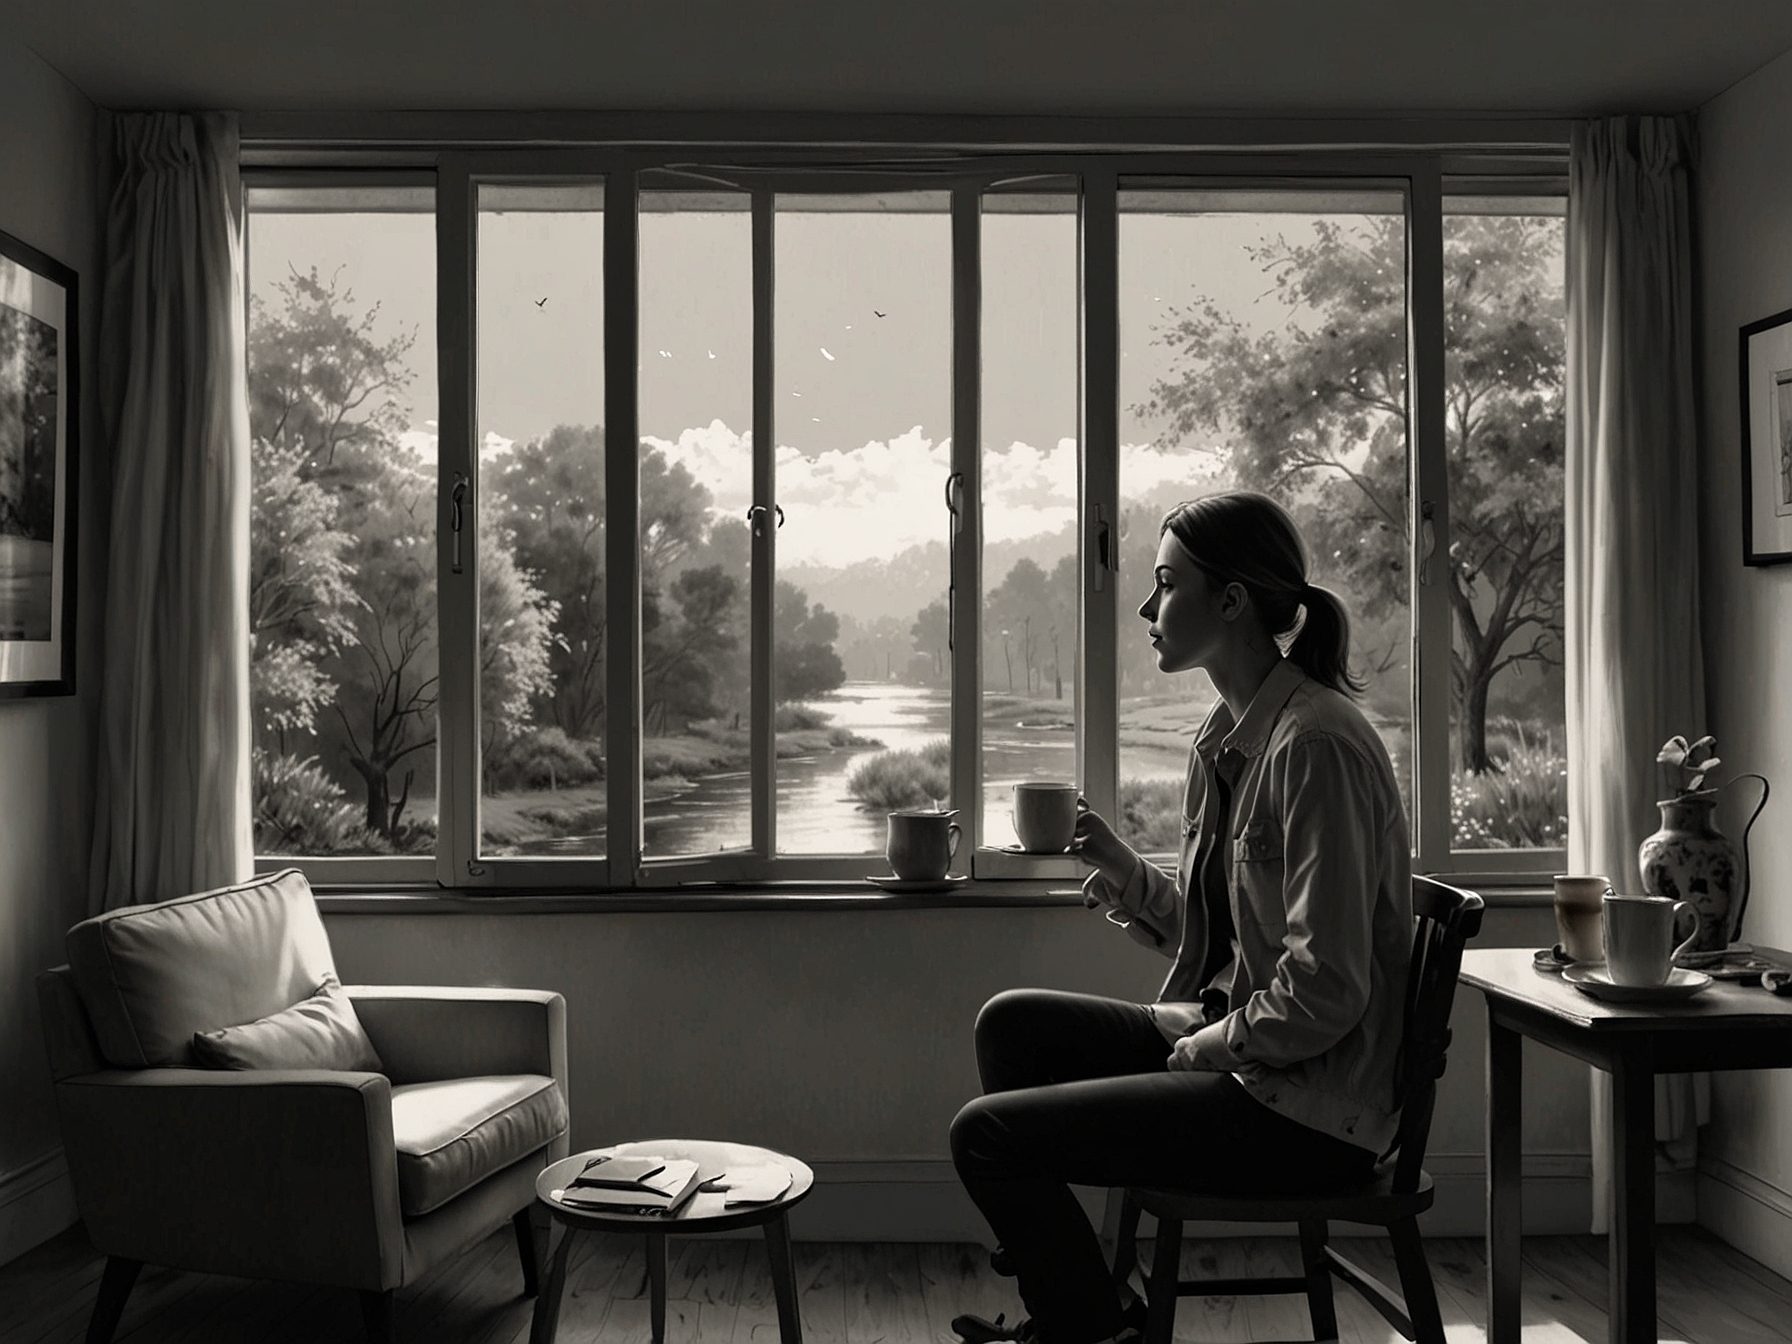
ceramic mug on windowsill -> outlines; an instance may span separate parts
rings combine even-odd
[[[908,809],[888,813],[886,856],[896,877],[905,881],[936,881],[944,878],[955,855],[962,829],[955,822],[956,810]]]
[[[1068,783],[1029,781],[1015,784],[1013,796],[1013,823],[1021,848],[1031,854],[1060,854],[1068,850],[1074,838],[1079,792],[1076,785]]]

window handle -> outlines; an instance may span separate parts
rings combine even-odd
[[[963,472],[953,471],[947,477],[945,487],[945,504],[951,516],[949,535],[948,631],[948,653],[955,650],[956,564],[956,548],[961,526],[959,502],[963,483]]]
[[[1420,585],[1427,586],[1431,583],[1430,571],[1431,561],[1436,547],[1435,518],[1435,504],[1431,501],[1423,501],[1421,505],[1420,546],[1418,576]]]
[[[750,524],[754,536],[763,535],[762,526],[763,519],[768,511],[765,505],[754,505],[748,507],[746,511],[746,519]],[[781,529],[785,521],[785,515],[780,505],[773,504],[770,509],[775,512],[777,528]]]
[[[451,513],[450,524],[452,535],[452,551],[451,572],[458,575],[463,572],[462,550],[463,512],[464,500],[470,485],[469,478],[463,473],[456,472],[451,490]]]
[[[1117,571],[1112,542],[1112,531],[1104,506],[1096,505],[1095,510],[1095,549],[1096,553],[1095,582],[1095,592],[1104,591],[1106,574],[1111,570]]]

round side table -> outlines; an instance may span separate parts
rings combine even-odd
[[[814,1183],[813,1171],[800,1160],[757,1146],[712,1141],[668,1139],[627,1143],[575,1154],[545,1168],[536,1179],[536,1199],[563,1228],[544,1289],[535,1302],[530,1344],[552,1344],[555,1337],[570,1247],[576,1233],[591,1231],[640,1235],[645,1237],[651,1296],[652,1344],[664,1344],[666,1304],[666,1239],[670,1235],[689,1236],[763,1225],[780,1326],[780,1344],[802,1344],[787,1213],[808,1194]],[[779,1198],[763,1204],[726,1207],[727,1192],[700,1190],[670,1217],[628,1214],[570,1205],[554,1199],[551,1193],[564,1188],[599,1152],[618,1156],[643,1155],[697,1161],[700,1181],[707,1181],[735,1167],[778,1165],[792,1172],[791,1183]]]

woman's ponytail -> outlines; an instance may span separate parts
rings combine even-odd
[[[1313,680],[1344,693],[1361,693],[1367,684],[1349,670],[1349,618],[1342,601],[1330,590],[1309,583],[1300,596],[1306,613],[1286,654]]]

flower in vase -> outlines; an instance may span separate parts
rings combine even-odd
[[[1672,767],[1679,776],[1674,786],[1676,797],[1682,797],[1700,791],[1707,776],[1721,764],[1721,759],[1715,755],[1715,738],[1709,734],[1689,743],[1684,736],[1676,735],[1668,740],[1658,751],[1657,762]]]

